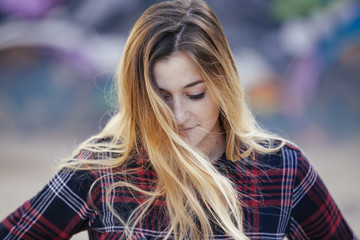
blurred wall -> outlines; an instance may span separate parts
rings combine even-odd
[[[111,86],[126,38],[134,22],[146,8],[157,1],[133,0],[110,0],[106,1],[88,0],[30,0],[25,4],[19,0],[0,0],[0,181],[0,189],[5,192],[0,209],[1,219],[42,187],[52,175],[58,160],[67,156],[77,144],[99,131],[105,124],[113,108],[114,101]],[[355,184],[359,182],[358,172],[360,167],[356,150],[360,144],[360,22],[360,2],[347,0],[251,0],[207,0],[222,23],[238,66],[241,81],[247,92],[251,106],[260,124],[271,131],[292,140],[306,151],[355,231],[360,235],[360,192]]]

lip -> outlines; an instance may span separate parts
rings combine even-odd
[[[180,128],[180,132],[183,134],[188,134],[191,130],[195,128],[195,126],[193,127]]]

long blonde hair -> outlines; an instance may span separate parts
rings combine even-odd
[[[171,110],[159,95],[155,85],[152,71],[154,64],[176,52],[182,52],[192,58],[199,68],[209,91],[220,109],[219,119],[225,132],[226,144],[226,158],[232,161],[250,160],[253,153],[268,153],[276,150],[271,145],[271,136],[265,133],[257,125],[250,111],[241,86],[233,57],[219,21],[213,12],[203,0],[176,0],[158,3],[146,10],[133,27],[127,41],[118,71],[117,84],[119,107],[118,111],[99,134],[91,138],[100,138],[111,137],[111,141],[98,143],[88,140],[81,144],[74,154],[83,149],[99,152],[115,153],[110,157],[93,161],[80,160],[69,163],[66,167],[79,167],[79,163],[88,163],[86,168],[98,168],[103,167],[114,168],[126,164],[129,159],[145,152],[158,177],[156,187],[153,192],[143,192],[148,196],[148,200],[132,214],[130,219],[123,219],[109,206],[128,230],[126,234],[131,235],[134,227],[139,224],[153,202],[159,197],[165,197],[167,211],[170,221],[165,240],[172,235],[176,239],[208,239],[213,236],[213,223],[234,239],[248,239],[243,232],[243,224],[240,199],[231,181],[217,171],[207,156],[193,146],[188,145],[179,135],[176,122]],[[137,187],[125,182],[120,182],[113,185],[108,191],[108,195],[114,188],[125,185],[139,191]]]

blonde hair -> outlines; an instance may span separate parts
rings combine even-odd
[[[105,157],[96,161],[79,160],[75,162],[67,163],[66,167],[89,168],[113,168],[125,165],[130,158],[137,157],[145,152],[158,177],[156,187],[153,192],[146,192],[129,183],[123,182],[115,183],[108,191],[108,196],[113,189],[119,186],[127,186],[136,191],[141,191],[148,196],[147,201],[134,211],[129,219],[121,219],[114,208],[109,207],[127,228],[126,234],[131,235],[135,226],[140,223],[153,202],[159,197],[165,197],[166,207],[170,220],[169,227],[164,239],[169,238],[172,233],[175,239],[210,239],[213,234],[212,224],[215,224],[234,239],[248,239],[243,232],[243,222],[239,197],[231,181],[218,172],[209,159],[194,146],[190,146],[179,136],[176,122],[171,110],[159,95],[155,85],[152,70],[156,62],[164,59],[179,51],[192,58],[199,68],[209,91],[220,109],[219,119],[225,132],[227,159],[234,161],[251,159],[253,153],[268,153],[279,149],[271,146],[273,137],[260,129],[250,111],[241,86],[233,57],[221,26],[216,16],[203,0],[176,0],[158,3],[146,10],[133,27],[126,44],[118,72],[117,84],[119,107],[118,111],[99,134],[81,144],[74,154],[85,148],[93,152],[110,153],[113,157]],[[111,137],[111,142],[95,142],[91,139]],[[86,167],[81,163],[87,163]]]

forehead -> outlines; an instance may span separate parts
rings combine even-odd
[[[200,69],[199,68],[194,60],[184,53],[178,52],[163,60],[158,61],[154,65],[153,73],[157,87],[165,90],[170,89],[184,88],[187,85],[195,81],[203,80]]]

